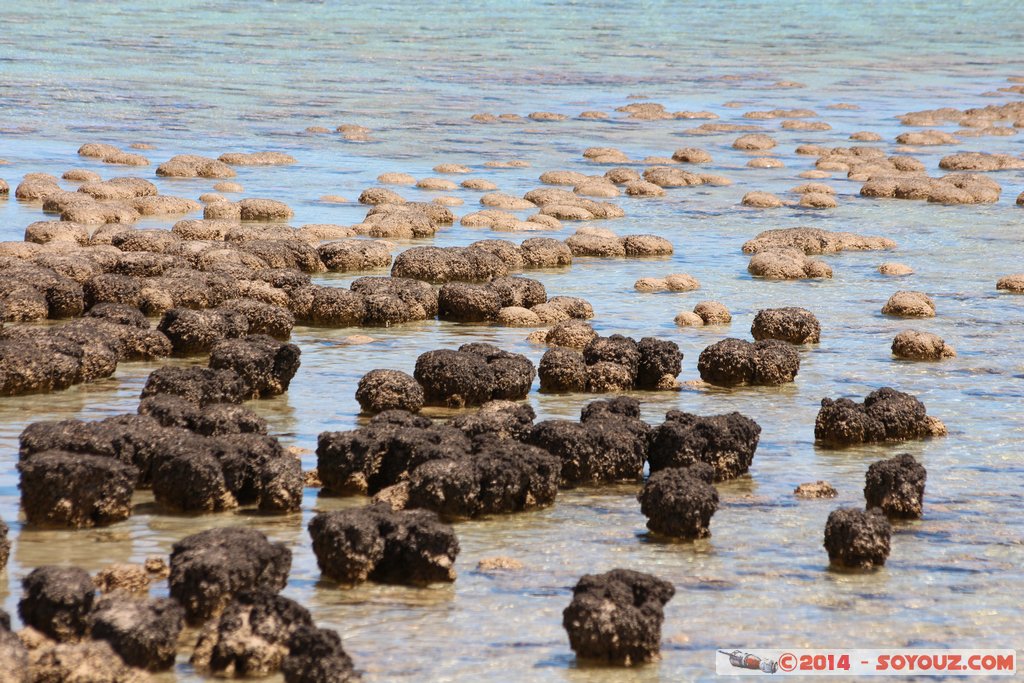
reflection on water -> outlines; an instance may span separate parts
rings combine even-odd
[[[319,624],[336,628],[368,680],[496,680],[514,671],[531,679],[578,682],[686,680],[709,677],[713,648],[1020,646],[1024,480],[1020,460],[1024,298],[995,293],[996,278],[1020,270],[1020,210],[1011,206],[1024,181],[1019,171],[992,174],[1005,188],[998,205],[959,207],[857,199],[859,185],[836,173],[837,210],[739,209],[739,198],[752,188],[785,195],[814,160],[791,153],[798,144],[848,145],[851,132],[873,129],[890,141],[902,130],[893,116],[917,108],[1003,103],[979,96],[1024,71],[1018,52],[1021,13],[997,5],[864,8],[854,3],[678,3],[650,11],[611,0],[577,6],[487,1],[473,17],[463,7],[413,13],[396,2],[365,7],[219,2],[199,11],[178,0],[145,11],[84,11],[85,4],[48,12],[42,3],[5,9],[0,90],[0,175],[13,186],[26,171],[60,173],[72,167],[152,178],[152,170],[107,166],[74,154],[83,141],[152,142],[154,163],[176,154],[276,148],[298,157],[296,166],[238,169],[247,196],[279,197],[296,209],[295,223],[358,223],[364,207],[317,202],[326,193],[354,198],[384,170],[427,176],[438,161],[462,162],[512,195],[534,188],[542,170],[561,168],[601,173],[579,156],[585,146],[616,146],[637,159],[691,145],[707,149],[715,160],[705,170],[732,178],[732,187],[675,188],[663,199],[617,198],[628,217],[600,224],[621,233],[650,232],[671,239],[677,251],[668,260],[578,260],[570,269],[530,272],[554,294],[583,296],[593,303],[599,332],[671,338],[685,351],[681,380],[695,379],[699,351],[725,336],[749,337],[750,320],[764,306],[800,305],[815,311],[822,324],[822,344],[803,350],[798,382],[782,388],[707,389],[688,386],[678,393],[638,393],[646,419],[658,423],[669,408],[709,414],[740,410],[764,428],[750,476],[723,484],[710,538],[686,545],[648,539],[633,486],[564,491],[552,509],[460,524],[457,583],[425,589],[367,585],[345,590],[321,581],[305,527],[315,512],[365,503],[307,493],[301,513],[275,518],[242,511],[198,517],[158,515],[147,492],[139,493],[132,519],[107,529],[72,532],[24,530],[18,520],[17,435],[32,420],[96,418],[133,411],[151,364],[124,363],[113,378],[52,395],[0,399],[0,516],[11,524],[15,547],[0,593],[4,608],[14,612],[22,576],[39,563],[73,563],[94,571],[114,561],[141,561],[190,533],[219,525],[248,524],[291,546],[295,561],[286,594],[310,608]],[[311,468],[318,432],[356,426],[355,383],[373,366],[410,370],[419,352],[484,340],[539,360],[544,348],[525,342],[526,330],[432,322],[377,329],[295,329],[303,363],[288,395],[252,404]],[[678,593],[667,607],[662,662],[630,672],[577,666],[568,650],[560,616],[578,576],[618,566],[647,570],[675,583]],[[862,503],[863,474],[871,461],[909,451],[929,468],[924,520],[896,525],[891,559],[879,573],[849,574],[827,571],[821,535],[829,510]],[[811,107],[834,127],[825,134],[778,130],[778,121],[762,122],[781,144],[773,151],[786,168],[753,170],[730,145],[734,136],[685,136],[694,121],[582,121],[481,125],[466,122],[472,112],[611,110],[639,91],[675,110],[709,110],[734,123],[749,109]],[[827,451],[813,445],[813,421],[822,396],[861,396],[882,384],[913,392],[950,427],[948,439]],[[898,252],[826,255],[836,278],[820,282],[761,282],[749,278],[740,244],[761,230],[799,224],[887,235],[898,242]],[[937,333],[958,350],[958,358],[941,363],[894,362],[888,350],[893,336],[907,326]],[[878,314],[889,294],[908,287],[935,297],[938,318],[907,323]],[[707,298],[724,302],[734,315],[730,326],[678,330],[673,315]],[[641,294],[631,288],[637,277],[689,272],[703,285],[696,292]],[[24,226],[42,217],[37,206],[0,200],[0,239],[20,239]],[[532,395],[528,398],[540,417],[575,417],[591,396]],[[375,129],[371,144],[297,133],[309,124],[361,123]],[[1022,153],[1024,136],[965,139],[956,149]],[[455,225],[427,244],[460,245],[486,237],[523,238]],[[795,485],[825,478],[840,491],[836,500],[797,500]],[[214,181],[154,179],[162,192],[194,197],[210,190]],[[482,557],[516,557],[524,569],[489,573],[475,569]],[[889,259],[911,264],[917,274],[894,280],[874,271]],[[953,148],[923,148],[914,153],[935,175],[938,159]],[[179,668],[164,680],[196,680],[183,645]],[[486,169],[489,159],[530,160],[527,169]],[[476,211],[479,192],[447,191],[467,201],[456,213]],[[807,82],[805,90],[766,90],[780,78]],[[437,194],[403,186],[401,195],[421,201]],[[859,103],[860,112],[824,109],[839,100]],[[354,276],[324,275],[321,280],[344,287]],[[347,344],[352,334],[370,334],[372,344]],[[879,46],[880,34],[901,37]],[[169,225],[147,218],[140,227]]]

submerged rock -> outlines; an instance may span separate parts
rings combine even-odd
[[[369,580],[380,582],[417,585],[455,580],[454,562],[459,552],[459,543],[451,527],[439,521],[434,513],[422,510],[395,511],[384,505],[376,504],[367,507],[317,514],[308,525],[318,563],[323,575],[344,584],[353,584]]]
[[[168,670],[174,666],[178,638],[184,626],[184,610],[177,602],[168,598],[140,599],[118,595],[110,595],[99,600],[89,618],[90,636],[95,640],[106,641],[125,663],[131,666],[152,671]]]
[[[718,505],[718,492],[711,483],[715,472],[709,465],[698,464],[693,466],[681,468],[674,467],[653,473],[646,482],[638,497],[642,513],[648,518],[647,528],[655,532],[676,538],[693,539],[710,536],[708,525]]]
[[[864,492],[867,508],[880,508],[887,516],[895,518],[919,518],[922,514],[923,500],[927,471],[911,454],[902,454],[893,458],[875,462],[868,468]]]
[[[794,307],[764,309],[758,312],[753,321],[751,328],[751,334],[755,340],[775,339],[799,345],[806,344],[817,344],[820,340],[820,325],[815,315],[806,309]]]
[[[524,356],[503,351],[495,346],[477,343],[463,345],[456,351],[444,349],[424,353],[417,359],[414,376],[423,388],[427,405],[444,405],[455,407],[480,405],[494,399],[518,400],[524,398],[529,391],[535,376],[534,365]]]
[[[355,396],[364,413],[378,413],[395,409],[417,412],[422,408],[425,398],[423,389],[412,376],[400,371],[387,369],[376,369],[369,372],[360,379]]]
[[[773,339],[759,341],[752,343],[732,337],[708,346],[702,351],[698,360],[698,370],[705,381],[720,386],[763,385],[774,386],[794,381],[800,366],[799,354],[789,344]]]
[[[297,345],[281,342],[265,335],[248,335],[238,339],[227,339],[219,342],[211,348],[209,366],[213,370],[231,370],[237,373],[251,390],[249,397],[253,398],[268,397],[285,393],[300,364],[300,351]]]
[[[353,662],[343,648],[340,638],[335,631],[305,626],[300,626],[293,632],[289,645],[289,654],[284,660],[281,668],[284,675],[285,683],[352,683],[361,679],[354,669]]]
[[[412,471],[409,478],[408,495],[408,507],[433,510],[445,518],[462,519],[491,514],[509,513],[553,504],[558,489],[561,461],[546,451],[528,445],[507,441],[498,443],[489,442],[481,444],[473,455],[455,458],[431,460]]]
[[[582,408],[580,422],[559,419],[542,421],[534,425],[526,439],[528,443],[544,449],[558,457],[562,461],[561,482],[563,487],[600,484],[622,481],[637,481],[641,479],[649,442],[650,426],[639,418],[639,403],[634,399],[619,397],[610,400],[593,402]]]
[[[934,317],[936,313],[935,301],[924,293],[911,291],[899,291],[892,295],[883,307],[881,312],[886,315],[902,317]]]
[[[282,543],[271,543],[264,534],[256,530],[242,527],[222,527],[194,534],[174,544],[170,559],[170,595],[184,607],[188,624],[199,625],[210,617],[219,615],[236,594],[249,590],[258,589],[277,593],[285,586],[291,568],[292,552]]]
[[[308,611],[297,603],[272,591],[256,590],[239,592],[217,619],[209,622],[200,634],[191,662],[198,670],[220,678],[241,678],[264,677],[279,671],[284,660],[289,654],[292,637],[301,627],[313,628],[313,621]]]
[[[75,683],[81,681],[91,683],[150,683],[153,679],[140,670],[126,665],[109,644],[103,641],[87,640],[82,642],[62,643],[48,647],[44,645],[38,653],[33,653],[31,660],[31,680],[38,683],[62,682]]]
[[[877,508],[866,511],[855,508],[840,508],[831,512],[826,523],[824,546],[828,553],[830,561],[834,566],[855,569],[867,569],[884,565],[890,551],[891,526],[882,511]]]
[[[324,493],[338,495],[354,493],[366,493],[372,495],[407,478],[410,472],[423,463],[437,459],[457,459],[472,452],[472,444],[465,434],[452,426],[434,424],[431,420],[400,410],[391,410],[376,415],[365,428],[343,432],[324,432],[319,435],[317,451],[319,476],[322,481]]]
[[[792,248],[798,249],[806,255],[831,254],[849,250],[882,250],[896,248],[896,243],[887,238],[861,235],[847,232],[834,232],[815,228],[797,227],[770,230],[759,233],[755,238],[744,243],[742,249],[744,253],[756,253],[764,251]]]
[[[131,500],[139,473],[137,468],[112,458],[53,450],[49,450],[28,456],[19,463],[21,502],[28,523],[35,526],[62,526],[78,528],[108,525],[129,518],[132,507]]]
[[[583,576],[574,588],[572,601],[563,613],[563,625],[568,634],[571,647],[578,658],[628,666],[656,660],[660,651],[661,629],[664,618],[663,606],[676,594],[672,584],[648,574],[624,569],[615,569],[604,574]]]
[[[885,387],[872,392],[860,404],[845,398],[835,400],[823,398],[815,423],[815,438],[823,443],[835,446],[884,441],[900,441],[944,434],[946,429],[939,420],[927,415],[924,405],[914,396]]]
[[[702,463],[711,466],[714,480],[721,481],[737,477],[747,473],[752,462],[759,440],[761,428],[755,421],[737,412],[712,416],[700,416],[676,410],[666,412],[666,420],[652,431],[649,458],[651,472],[672,468],[688,468]]]
[[[891,348],[893,356],[903,359],[930,361],[955,357],[956,353],[953,347],[948,344],[940,337],[934,334],[911,330],[906,330],[897,334],[893,341]]]
[[[23,596],[18,604],[18,614],[24,623],[58,642],[77,641],[86,635],[88,627],[88,617],[93,608],[95,589],[88,573],[82,568],[50,565],[37,568],[22,580]]]

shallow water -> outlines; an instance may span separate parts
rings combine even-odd
[[[295,562],[285,594],[307,605],[320,625],[335,628],[367,680],[499,680],[606,681],[710,678],[717,647],[1024,647],[1024,611],[1016,598],[1024,584],[1024,467],[1021,463],[1024,298],[995,293],[996,278],[1020,270],[1023,211],[1012,204],[1024,184],[1022,171],[994,173],[1004,192],[997,205],[951,206],[859,199],[859,185],[836,173],[837,210],[739,208],[739,198],[752,188],[784,194],[815,161],[792,153],[797,144],[847,145],[852,131],[877,130],[893,149],[900,113],[939,106],[971,107],[1013,100],[981,96],[1024,72],[1024,17],[1014,3],[892,3],[887,7],[835,2],[622,3],[481,2],[443,7],[400,3],[193,3],[178,0],[142,12],[109,4],[4,3],[0,52],[0,175],[13,187],[27,171],[59,174],[72,167],[153,179],[164,193],[196,197],[217,181],[154,179],[152,170],[110,166],[76,156],[82,142],[151,143],[154,165],[177,153],[281,150],[299,159],[295,166],[237,169],[246,195],[279,198],[295,208],[294,223],[357,223],[366,211],[352,200],[384,170],[428,176],[439,161],[462,162],[512,195],[532,189],[544,169],[604,172],[579,156],[586,146],[616,146],[637,159],[692,145],[712,152],[706,171],[728,176],[734,186],[672,189],[664,199],[617,198],[627,217],[595,224],[618,232],[662,234],[676,245],[673,257],[647,260],[577,259],[570,269],[525,273],[544,282],[549,294],[583,295],[594,304],[598,332],[672,338],[685,353],[680,380],[695,379],[698,352],[725,336],[749,337],[749,324],[759,308],[792,305],[814,310],[822,324],[822,344],[804,351],[797,383],[784,387],[637,394],[650,422],[674,408],[706,414],[738,410],[758,421],[764,432],[749,476],[722,485],[711,538],[687,545],[648,540],[633,486],[562,492],[549,510],[457,524],[461,548],[455,585],[421,589],[367,585],[346,591],[321,581],[304,526],[317,511],[364,502],[306,495],[301,514],[271,518],[247,512],[197,517],[156,515],[144,491],[132,519],[106,530],[30,531],[18,522],[17,435],[30,421],[134,412],[150,363],[122,363],[114,378],[51,395],[0,399],[0,517],[11,524],[15,547],[0,589],[3,608],[14,613],[23,575],[39,564],[67,561],[94,571],[114,561],[139,561],[197,530],[224,524],[250,524],[291,545]],[[251,404],[311,468],[317,433],[356,425],[355,383],[371,366],[410,370],[423,350],[486,340],[539,361],[543,348],[525,342],[526,330],[434,322],[370,330],[295,329],[303,364],[286,396]],[[576,667],[561,626],[561,612],[579,575],[620,566],[649,571],[675,583],[678,595],[666,607],[662,662],[628,672]],[[871,461],[909,451],[929,468],[924,520],[898,525],[887,567],[869,575],[828,572],[821,534],[829,510],[862,503],[863,474]],[[710,110],[735,123],[749,110],[810,107],[834,128],[822,134],[779,130],[779,121],[760,122],[778,141],[782,169],[747,169],[747,155],[729,148],[736,135],[686,136],[698,120],[475,124],[467,118],[477,112],[613,110],[635,93],[665,104],[669,110]],[[813,421],[822,396],[858,396],[885,384],[916,394],[951,430],[947,439],[833,451],[814,446]],[[761,230],[799,225],[887,235],[899,250],[823,256],[836,272],[830,281],[767,282],[751,279],[739,246]],[[894,362],[888,348],[895,333],[910,326],[940,334],[959,355],[942,363]],[[936,299],[938,318],[909,322],[880,316],[882,303],[898,288],[925,291]],[[935,176],[940,157],[960,149],[1024,153],[1024,136],[985,138],[914,152]],[[734,314],[729,327],[679,330],[672,317],[706,298],[724,302]],[[641,294],[631,288],[637,277],[689,272],[703,285],[697,292]],[[37,205],[0,200],[0,239],[20,239],[25,225],[44,218]],[[541,396],[528,398],[540,417],[575,416],[591,396]],[[358,123],[375,129],[367,144],[301,132],[306,126]],[[455,225],[424,244],[457,245],[488,237],[525,238]],[[797,483],[825,478],[840,491],[837,500],[801,501],[791,495]],[[402,187],[406,199],[461,196],[460,215],[478,209],[476,191],[434,193]],[[525,570],[490,575],[475,570],[481,557],[519,558]],[[917,274],[896,280],[874,272],[883,260],[909,263]],[[197,681],[184,649],[172,680]],[[484,161],[526,159],[531,169],[490,169]],[[378,341],[356,347],[343,342],[357,332]],[[779,80],[800,80],[806,89],[770,89]],[[318,202],[326,193],[347,196],[348,206]],[[836,102],[856,102],[860,111],[827,110]],[[149,219],[138,227],[168,226],[174,221]],[[321,277],[343,286],[356,275]]]

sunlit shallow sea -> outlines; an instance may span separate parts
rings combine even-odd
[[[366,585],[346,591],[321,581],[305,527],[316,512],[365,502],[306,495],[301,513],[274,518],[245,512],[198,517],[157,515],[143,491],[132,519],[107,529],[62,532],[24,529],[18,517],[17,436],[30,421],[133,413],[150,364],[125,362],[111,379],[49,395],[0,399],[0,516],[11,525],[15,549],[0,586],[0,603],[14,613],[23,576],[40,563],[75,563],[93,572],[114,561],[138,561],[201,529],[234,523],[254,526],[292,547],[295,562],[285,594],[308,607],[320,625],[337,629],[367,681],[479,680],[614,681],[694,680],[713,675],[713,649],[768,647],[1023,647],[1024,421],[1024,298],[995,292],[996,278],[1023,270],[1024,210],[1012,204],[1024,186],[1020,170],[990,174],[1004,187],[997,205],[959,206],[860,199],[859,185],[836,173],[837,210],[740,208],[743,193],[762,189],[786,197],[815,159],[792,153],[797,144],[849,145],[852,131],[876,130],[893,150],[902,112],[941,106],[968,107],[1012,101],[1014,95],[984,96],[1024,73],[1024,17],[1016,3],[671,2],[261,3],[168,1],[143,10],[116,3],[0,3],[0,175],[14,187],[24,174],[82,168],[152,179],[164,193],[196,198],[216,181],[155,179],[151,168],[114,167],[76,156],[82,142],[150,143],[154,165],[178,153],[279,150],[297,157],[295,166],[237,169],[246,196],[279,198],[295,208],[294,223],[358,223],[366,210],[353,201],[384,170],[429,176],[437,162],[463,163],[510,194],[522,195],[550,168],[603,173],[580,156],[588,146],[615,146],[637,159],[696,145],[715,159],[704,170],[729,177],[733,186],[678,188],[661,199],[617,198],[627,217],[598,223],[620,234],[655,233],[673,241],[674,256],[650,260],[578,259],[569,270],[528,272],[554,294],[583,296],[593,303],[598,331],[673,339],[685,353],[680,380],[697,379],[696,359],[703,347],[726,336],[749,338],[750,321],[761,307],[809,307],[822,322],[822,343],[803,350],[798,381],[785,387],[640,393],[645,418],[657,424],[669,408],[709,414],[738,410],[758,421],[764,432],[749,476],[723,484],[709,540],[671,545],[648,539],[633,486],[563,491],[551,509],[457,524],[461,547],[455,584],[423,589]],[[539,360],[544,348],[525,342],[526,330],[433,321],[374,330],[295,328],[303,362],[287,396],[252,403],[287,445],[305,448],[304,468],[314,467],[317,433],[356,426],[355,384],[373,366],[410,370],[419,352],[484,340]],[[578,576],[615,567],[638,568],[674,582],[678,594],[666,607],[662,661],[629,671],[577,667],[560,622]],[[890,562],[872,575],[829,573],[821,533],[831,508],[862,503],[863,474],[871,461],[909,451],[929,469],[923,520],[897,525]],[[735,135],[688,136],[699,121],[580,120],[486,124],[469,122],[471,113],[611,111],[637,95],[676,110],[709,110],[737,124],[750,109],[814,108],[833,130],[792,133],[767,120],[785,169],[748,169],[749,155],[730,149]],[[814,446],[813,421],[821,397],[861,396],[884,384],[913,393],[950,427],[947,439],[827,451]],[[765,282],[750,278],[740,244],[764,229],[800,225],[884,235],[898,242],[898,250],[825,256],[836,276],[827,281]],[[893,335],[909,326],[939,334],[958,350],[957,358],[939,363],[895,362],[888,351]],[[879,315],[886,298],[898,289],[924,290],[937,301],[937,318],[907,322]],[[1024,153],[1024,135],[963,139],[962,144],[915,151],[934,176],[940,156],[960,150]],[[724,302],[734,315],[728,328],[679,329],[673,315],[707,298]],[[703,285],[697,292],[642,294],[632,290],[637,277],[691,273]],[[0,239],[20,239],[27,224],[45,216],[14,198],[0,202]],[[533,394],[528,398],[541,418],[577,415],[590,397]],[[357,123],[374,129],[369,143],[303,133],[306,126]],[[459,245],[487,237],[524,238],[454,225],[424,244]],[[808,501],[792,497],[795,485],[820,478],[840,490],[836,500]],[[481,557],[514,556],[526,569],[493,575],[475,570]],[[397,189],[409,200],[454,194],[467,202],[456,214],[477,210],[479,193]],[[186,661],[196,633],[187,631],[173,680],[199,680]],[[895,280],[876,273],[883,260],[911,264],[917,274]],[[531,168],[492,169],[485,161],[525,159]],[[360,332],[377,338],[372,344],[349,346],[343,339]],[[356,275],[325,275],[319,281],[345,286]],[[320,202],[328,193],[350,198],[349,206]],[[804,89],[770,88],[779,80],[799,81]],[[169,227],[173,220],[145,220],[138,227]],[[858,104],[857,111],[826,109],[839,102]]]

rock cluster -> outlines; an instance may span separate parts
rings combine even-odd
[[[926,414],[926,409],[923,403],[913,396],[887,387],[872,391],[861,404],[845,398],[835,400],[826,398],[822,400],[815,424],[815,438],[823,443],[836,446],[873,442],[910,440],[945,434],[945,428],[939,420]]]
[[[596,337],[587,342],[581,352],[572,348],[556,347],[548,350],[541,359],[538,368],[542,391],[557,392],[610,392],[634,389],[650,390],[672,388],[681,369],[682,354],[674,342],[646,336],[639,341],[620,335]]]

